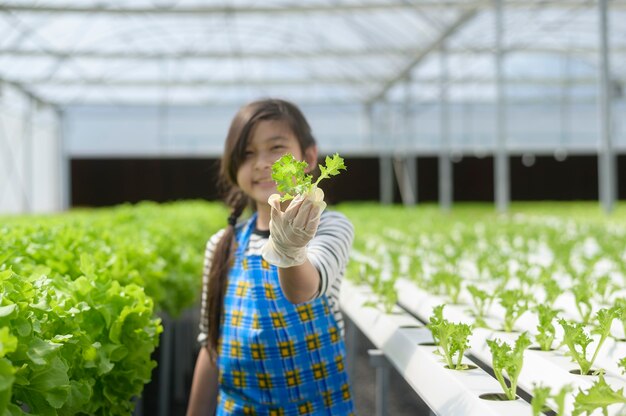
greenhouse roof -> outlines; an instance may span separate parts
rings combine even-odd
[[[63,106],[75,104],[156,104],[207,105],[239,102],[260,96],[279,96],[302,102],[371,103],[384,99],[401,100],[407,90],[418,99],[436,99],[442,69],[441,50],[446,52],[451,99],[490,99],[494,95],[496,35],[495,1],[455,0],[319,0],[212,1],[160,0],[109,1],[63,0],[11,0],[0,3],[0,79],[23,90],[42,101]],[[568,0],[523,1],[503,0],[502,47],[506,56],[504,70],[508,94],[523,97],[569,88],[581,95],[596,93],[599,55],[598,5],[596,1]],[[612,77],[618,93],[626,77],[626,24],[626,4],[624,0],[609,1]]]

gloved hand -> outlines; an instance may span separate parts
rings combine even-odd
[[[268,202],[271,208],[270,237],[262,249],[262,257],[269,263],[281,268],[290,267],[303,264],[306,260],[306,246],[316,233],[321,215],[326,206],[324,200],[324,192],[317,187],[312,194],[304,195],[297,195],[283,213],[280,204],[280,195],[274,193],[269,197]]]

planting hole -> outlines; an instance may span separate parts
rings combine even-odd
[[[424,327],[421,325],[403,325],[398,328],[403,329],[420,329]]]
[[[484,399],[482,400],[499,401],[510,401],[504,393],[487,393],[479,396],[479,398]],[[516,396],[516,400],[520,398]]]
[[[429,346],[429,347],[433,346],[437,346],[437,344],[433,342],[424,342],[422,343],[418,343],[419,346]]]
[[[451,370],[460,371],[467,371],[477,369],[478,367],[474,365],[468,364],[466,364],[466,368],[458,369],[454,368]],[[447,365],[443,366],[447,369],[452,369]]]
[[[593,376],[598,374],[594,373],[598,370],[590,370],[585,374],[581,374],[581,370],[579,369],[574,369],[569,371],[571,374],[587,376]]]
[[[543,350],[539,347],[538,346],[528,347],[529,350],[538,351],[548,352],[555,351],[555,349],[553,348],[548,349],[550,350]]]

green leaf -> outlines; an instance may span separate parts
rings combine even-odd
[[[291,199],[299,194],[303,195],[312,192],[317,186],[321,180],[339,174],[341,170],[346,170],[343,159],[336,153],[332,158],[327,156],[325,162],[326,166],[319,165],[321,174],[315,183],[312,183],[312,176],[305,173],[308,164],[304,161],[299,161],[291,154],[289,153],[284,155],[272,165],[272,178],[277,184],[277,190],[285,195],[281,196],[281,201],[285,201]]]
[[[597,381],[585,392],[581,388],[575,398],[573,415],[576,416],[584,413],[588,415],[600,407],[605,415],[607,415],[609,405],[621,403],[626,403],[626,397],[623,392],[624,388],[617,390],[613,390],[605,381],[603,374],[600,374]]]
[[[10,353],[15,351],[17,347],[18,343],[18,339],[10,333],[9,327],[0,328],[0,358],[1,358]]]
[[[4,306],[0,306],[0,318],[10,318],[14,317],[17,313],[17,305],[15,304],[12,304]]]

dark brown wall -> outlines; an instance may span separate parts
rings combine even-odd
[[[71,162],[72,206],[104,206],[143,200],[164,201],[199,198],[211,200],[219,199],[216,183],[218,161],[214,159],[76,159]],[[593,155],[571,156],[561,162],[547,156],[537,157],[533,166],[527,167],[522,164],[521,157],[510,157],[511,200],[594,200],[598,198],[597,156]],[[379,197],[379,158],[346,158],[347,172],[323,183],[327,201],[332,204],[344,201],[377,201]],[[494,201],[493,157],[465,157],[453,164],[454,201]],[[436,202],[438,198],[438,161],[436,157],[419,157],[418,162],[418,200],[422,202]],[[619,197],[626,198],[626,155],[618,158]],[[397,185],[394,191],[394,201],[401,202]]]
[[[206,159],[76,159],[71,161],[72,199],[72,206],[105,206],[118,204],[124,202],[137,202],[143,200],[149,200],[161,202],[183,199],[196,199],[200,198],[212,200],[217,198],[216,174],[218,161]]]

